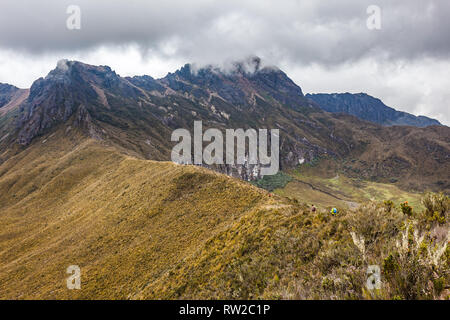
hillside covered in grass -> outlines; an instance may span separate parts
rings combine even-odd
[[[265,203],[265,192],[234,179],[206,170],[189,166],[178,166],[172,163],[140,160],[126,156],[89,140],[72,146],[69,138],[63,140],[50,138],[38,141],[35,145],[4,163],[0,168],[0,207],[2,223],[0,230],[0,290],[2,298],[129,298],[146,283],[153,281],[198,249],[209,238],[239,219],[243,214]],[[83,291],[71,292],[65,286],[66,268],[70,265],[79,265],[83,273]]]
[[[46,299],[191,299],[204,298],[257,299],[261,298],[280,299],[424,299],[448,297],[449,273],[448,222],[449,200],[444,196],[428,196],[424,202],[425,211],[409,211],[390,202],[367,202],[355,211],[342,209],[335,218],[325,209],[312,213],[302,201],[275,196],[246,182],[201,168],[139,159],[73,132],[64,131],[37,139],[25,150],[15,150],[16,154],[0,165],[0,298],[23,299],[31,298]],[[374,291],[366,290],[367,270],[368,265],[380,265],[382,288]],[[66,268],[77,264],[81,269],[81,290],[68,290],[66,286]]]

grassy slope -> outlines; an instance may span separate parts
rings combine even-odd
[[[400,231],[409,219],[397,210],[389,212],[372,204],[355,212],[342,210],[334,219],[321,210],[314,214],[296,201],[275,197],[244,182],[197,167],[176,165],[171,163],[141,160],[124,155],[93,140],[84,139],[75,132],[65,135],[62,131],[36,140],[30,148],[0,165],[0,298],[114,299],[243,298],[430,298],[445,297],[448,293],[424,286],[435,280],[448,284],[449,249],[432,275],[422,273],[430,268],[429,258],[420,261],[420,268],[410,267],[411,256],[405,260],[398,254],[395,243]],[[394,254],[394,261],[400,265],[398,275],[383,284],[383,290],[377,297],[364,289],[367,264],[382,265],[389,253]],[[82,290],[66,289],[66,268],[70,265],[80,265],[82,274]],[[349,234],[352,230],[366,239],[366,254],[362,255]],[[448,223],[443,227],[428,229],[430,234],[440,234],[437,245],[446,239],[439,230],[448,230]],[[420,295],[413,293],[420,289]]]
[[[450,277],[448,266],[450,262],[450,250],[444,246],[449,239],[448,224],[428,228],[423,242],[413,237],[412,233],[424,234],[423,223],[420,218],[408,218],[397,209],[387,210],[381,205],[371,203],[355,211],[342,210],[335,218],[322,211],[312,214],[294,202],[290,203],[270,205],[245,214],[240,221],[214,236],[193,255],[145,287],[133,298],[204,299],[361,299],[426,299],[449,298],[450,290],[444,290],[448,285]],[[381,267],[382,290],[372,291],[365,289],[367,265],[377,265]],[[411,236],[411,241],[401,248],[396,245],[407,225]],[[433,262],[433,256],[440,251],[438,262]],[[362,245],[353,239],[351,232],[355,234],[356,239],[362,239]]]
[[[171,163],[139,160],[122,155],[91,140],[85,140],[78,146],[67,137],[63,141],[50,138],[43,144],[40,139],[28,150],[11,159],[0,167],[0,207],[2,223],[0,231],[0,291],[3,298],[127,298],[147,282],[152,281],[197,250],[207,239],[236,221],[245,213],[264,204],[268,197],[265,192],[240,181],[199,168],[187,166],[178,166]],[[83,291],[70,291],[65,288],[66,268],[72,264],[80,265],[83,275]]]
[[[418,211],[424,210],[421,200],[422,194],[412,191],[408,192],[394,184],[369,181],[346,177],[345,175],[332,173],[333,174],[325,174],[318,168],[305,165],[289,172],[293,180],[283,188],[275,190],[280,196],[293,197],[300,201],[321,206],[334,206],[346,208],[348,207],[352,208],[358,203],[363,203],[369,201],[377,201],[392,200],[397,206],[402,202],[407,201]]]

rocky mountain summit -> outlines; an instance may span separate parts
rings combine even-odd
[[[175,91],[189,92],[197,98],[210,99],[211,93],[215,93],[219,97],[227,102],[236,106],[247,107],[251,107],[256,105],[256,99],[264,100],[270,97],[272,100],[295,109],[300,109],[304,107],[313,105],[305,99],[301,88],[297,85],[282,71],[275,67],[260,67],[260,61],[257,57],[246,64],[240,63],[235,63],[230,70],[222,70],[217,67],[210,66],[196,70],[189,64],[187,64],[179,70],[174,73],[170,73],[160,81]]]
[[[108,67],[104,66],[93,66],[74,61],[61,60],[55,69],[50,72],[45,78],[41,78],[35,81],[30,89],[30,93],[27,99],[21,106],[21,115],[18,126],[20,130],[18,134],[18,143],[25,145],[29,144],[33,138],[45,132],[56,124],[67,121],[76,113],[78,122],[81,123],[87,115],[86,110],[88,105],[91,108],[108,108],[108,104],[104,92],[106,90],[114,91],[127,96],[134,96],[135,92],[127,83]]]

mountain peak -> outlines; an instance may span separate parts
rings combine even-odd
[[[0,108],[1,108],[6,105],[20,89],[12,85],[3,83],[0,83]]]
[[[102,79],[107,79],[120,78],[109,66],[98,66],[86,64],[78,61],[71,61],[66,59],[62,59],[57,62],[56,68],[49,72],[45,79],[47,80],[65,83],[69,83],[74,80],[81,80],[89,82],[93,81],[98,82]]]
[[[89,119],[88,108],[99,106],[108,106],[105,90],[121,90],[125,85],[125,81],[107,66],[96,66],[87,64],[77,61],[64,60],[58,61],[55,69],[49,72],[45,78],[41,78],[35,81],[31,87],[29,96],[22,106],[22,112],[19,123],[20,131],[18,135],[18,142],[24,145],[29,144],[34,137],[44,132],[58,123],[65,122],[77,112],[86,119]]]
[[[0,83],[0,93],[2,93],[8,91],[14,91],[20,89],[18,88],[13,85],[12,85],[5,83]]]
[[[169,73],[168,76],[180,76],[184,78],[190,78],[193,76],[204,76],[211,75],[233,77],[250,77],[260,73],[282,73],[281,70],[274,66],[264,65],[262,59],[256,56],[253,56],[246,59],[227,62],[220,64],[213,64],[201,65],[188,63],[173,73]]]
[[[264,66],[262,60],[258,57],[251,57],[243,60],[221,65],[208,65],[199,67],[195,64],[187,64],[175,72],[169,74],[164,78],[160,79],[163,84],[169,87],[173,90],[188,94],[192,94],[198,98],[203,97],[209,99],[211,93],[231,104],[242,106],[253,106],[257,104],[256,99],[262,101],[269,97],[278,101],[282,104],[295,108],[309,107],[312,104],[304,98],[301,88],[297,85],[282,71],[276,67],[268,66]]]

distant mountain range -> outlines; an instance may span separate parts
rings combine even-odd
[[[316,94],[307,94],[306,97],[317,103],[323,110],[335,113],[344,113],[353,115],[361,119],[387,126],[400,125],[423,127],[434,125],[441,125],[439,121],[423,116],[417,116],[404,112],[398,111],[385,105],[381,100],[364,93],[353,94],[349,93],[337,93],[329,94],[320,93]]]
[[[429,186],[435,188],[447,188],[448,182],[450,147],[450,128],[443,126],[432,126],[427,128],[405,127],[385,127],[358,120],[348,115],[323,112],[319,105],[328,110],[321,101],[351,101],[360,108],[363,119],[365,107],[377,122],[386,122],[387,111],[392,113],[391,124],[409,117],[385,106],[379,100],[363,95],[315,95],[304,95],[300,87],[276,67],[261,67],[260,59],[254,58],[249,61],[235,63],[233,69],[225,71],[212,66],[194,70],[189,64],[161,79],[155,79],[149,76],[121,77],[108,66],[94,66],[75,61],[62,60],[46,77],[35,81],[29,91],[3,85],[3,109],[9,106],[0,119],[0,163],[12,155],[16,145],[26,148],[38,138],[50,136],[62,127],[65,136],[75,129],[82,130],[86,136],[119,148],[137,157],[156,160],[169,160],[173,143],[170,138],[172,131],[178,128],[192,130],[194,120],[202,120],[205,128],[267,128],[280,130],[280,161],[281,171],[295,168],[300,164],[320,163],[319,159],[334,159],[333,170],[355,177],[380,181],[396,181],[408,188],[421,189]],[[259,179],[259,168],[253,165],[220,166],[213,169],[247,180]],[[374,106],[369,103],[378,101],[378,105]]]

